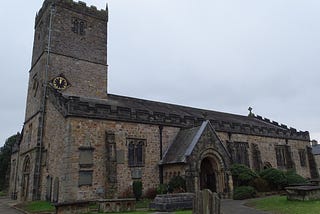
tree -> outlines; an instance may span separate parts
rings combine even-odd
[[[15,143],[16,143],[19,133],[8,138],[5,143],[3,147],[0,148],[0,191],[6,190],[8,187],[8,181],[9,177],[7,175],[11,174],[10,173],[10,167],[12,148]]]

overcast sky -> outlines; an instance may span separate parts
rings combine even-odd
[[[109,74],[108,87],[109,93],[117,94],[208,109],[244,115],[248,114],[248,106],[253,107],[253,113],[304,131],[309,131],[312,139],[320,140],[320,112],[319,108],[320,76],[320,0],[314,0],[144,0],[109,0],[109,29],[108,54]],[[1,100],[0,111],[0,146],[4,144],[5,139],[22,129],[24,119],[28,77],[30,66],[33,41],[34,19],[36,13],[42,5],[42,0],[22,1],[1,1],[0,14],[1,31],[0,38],[0,65],[1,73],[0,96]],[[88,5],[95,5],[100,9],[105,7],[107,1],[97,0],[86,0]]]

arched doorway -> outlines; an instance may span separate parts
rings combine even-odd
[[[209,189],[213,192],[217,192],[217,185],[215,168],[212,162],[213,160],[209,158],[205,158],[201,161],[200,174],[200,189]]]
[[[29,187],[30,168],[30,158],[31,157],[27,156],[24,161],[23,165],[23,169],[22,184],[21,199],[24,201],[28,199]]]

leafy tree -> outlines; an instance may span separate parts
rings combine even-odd
[[[18,135],[19,134],[17,134],[8,138],[5,143],[3,147],[0,148],[0,191],[6,190],[8,187],[8,181],[9,177],[8,176],[10,173],[10,165],[11,159],[12,147],[16,142]]]

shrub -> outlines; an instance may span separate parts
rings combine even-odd
[[[272,189],[276,190],[280,190],[284,188],[287,184],[287,179],[285,174],[283,171],[273,168],[267,168],[269,169],[264,169],[260,174],[261,178],[265,179],[269,184]]]
[[[186,190],[186,183],[185,179],[180,176],[176,176],[172,178],[171,178],[170,182],[168,184],[168,192],[172,193],[172,192],[176,193],[181,192],[185,192]]]
[[[258,177],[258,175],[248,167],[242,164],[235,164],[231,166],[231,171],[233,179],[235,186],[244,186],[248,185],[251,181]]]
[[[288,185],[301,184],[307,183],[307,180],[301,176],[296,173],[296,172],[292,170],[285,172],[285,175],[287,179],[287,183]]]
[[[233,198],[235,200],[241,200],[254,197],[256,193],[255,189],[253,187],[249,186],[239,186],[241,187],[236,187],[234,191]]]
[[[168,185],[166,184],[160,184],[157,189],[157,194],[166,194],[168,191]]]
[[[139,201],[142,195],[142,182],[140,181],[134,181],[133,184],[133,192],[135,197],[137,201]]]
[[[155,188],[149,188],[145,193],[145,198],[150,199],[154,199],[156,197],[157,193],[157,189]]]
[[[264,179],[260,177],[256,178],[250,182],[250,186],[254,187],[258,192],[266,192],[271,191],[271,189],[269,185],[268,181],[267,181]]]

